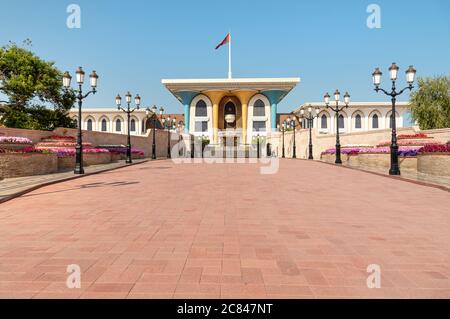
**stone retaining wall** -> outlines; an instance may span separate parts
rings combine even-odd
[[[0,154],[0,177],[5,178],[20,177],[36,175],[40,175],[54,173],[58,171],[58,160],[56,154],[25,153],[27,154]]]
[[[112,159],[110,153],[87,153],[83,154],[83,165],[85,166],[105,164],[111,163]],[[75,166],[75,156],[68,156],[66,157],[62,157],[58,158],[57,163],[58,169],[61,170],[73,169]]]
[[[358,154],[359,163],[360,167],[365,167],[365,166],[369,167],[386,169],[390,169],[390,154]],[[399,157],[399,164],[401,170],[410,170],[417,171],[417,157]]]
[[[418,156],[417,168],[420,173],[428,174],[438,176],[443,176],[450,177],[450,154],[422,154]]]
[[[341,157],[343,165],[352,167],[365,168],[363,167],[374,168],[389,169],[390,165],[390,154],[364,154],[352,155],[342,154]],[[408,170],[417,171],[417,161],[418,161],[416,157],[399,157],[400,168],[404,170]],[[325,154],[321,156],[321,160],[330,163],[335,163],[335,154]]]

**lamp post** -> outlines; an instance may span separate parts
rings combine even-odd
[[[282,133],[282,158],[285,158],[285,134],[287,126],[287,124],[286,120],[282,122],[281,130],[279,125],[278,126]]]
[[[181,133],[184,127],[184,123],[183,121],[179,121],[178,126],[177,124],[178,128],[178,142],[179,156],[183,155],[182,154],[182,150],[183,152],[184,146],[183,149],[180,149],[180,145],[182,140],[182,136]]]
[[[153,129],[152,148],[152,159],[155,160],[156,158],[156,128],[157,112],[158,110],[155,104],[151,109],[149,108],[146,109],[146,112],[147,116],[152,113]],[[162,115],[164,111],[164,110],[161,106],[160,110],[160,114]]]
[[[296,153],[296,135],[295,137],[296,131],[296,127],[301,124],[299,123],[297,123],[296,118],[294,115],[292,118],[290,116],[287,120],[287,127],[293,129],[293,153],[292,158],[297,158]]]
[[[335,112],[336,120],[336,157],[335,164],[342,164],[341,155],[341,150],[339,130],[339,114],[344,108],[348,108],[349,106],[350,100],[350,96],[348,92],[345,93],[344,98],[344,105],[339,105],[340,101],[340,94],[339,90],[336,90],[334,94],[335,103],[335,107],[330,106],[330,95],[327,93],[325,94],[324,99],[326,107],[331,109],[331,110]]]
[[[131,115],[135,110],[139,110],[141,101],[139,94],[136,95],[134,99],[136,107],[133,109],[130,108],[131,100],[132,100],[132,96],[130,92],[128,92],[125,96],[127,107],[126,109],[125,109],[121,107],[121,103],[122,99],[120,95],[118,94],[115,99],[116,104],[119,111],[121,110],[127,114],[127,152],[126,157],[127,155],[126,161],[127,165],[132,163],[131,142],[130,120]]]
[[[176,121],[176,120],[174,117],[172,120],[170,116],[167,117],[162,119],[163,125],[167,130],[168,134],[167,154],[167,158],[171,158],[171,147],[170,140],[171,138],[170,131],[172,128],[175,129]]]
[[[415,79],[416,71],[412,65],[406,71],[406,80],[409,85],[397,93],[396,82],[398,75],[399,68],[394,62],[389,69],[390,77],[392,84],[391,92],[387,92],[387,91],[379,87],[381,82],[382,73],[379,68],[376,68],[372,75],[375,87],[375,91],[378,93],[380,91],[391,97],[392,107],[391,121],[392,131],[392,135],[390,151],[391,154],[389,175],[401,175],[398,159],[398,151],[396,123],[396,97],[402,94],[405,90],[409,89],[410,91],[414,88],[413,84]]]
[[[301,117],[307,120],[309,128],[309,155],[308,160],[312,160],[314,159],[313,154],[312,133],[313,120],[319,116],[320,111],[319,107],[315,107],[315,112],[313,112],[312,107],[310,104],[307,109],[307,114],[305,114],[305,109],[302,108],[300,111]]]
[[[85,98],[91,94],[95,94],[97,86],[98,76],[94,70],[90,75],[90,83],[92,90],[83,95],[82,88],[84,81],[85,73],[80,66],[76,71],[76,79],[78,86],[78,90],[75,90],[76,96],[77,101],[78,99],[78,127],[76,149],[76,162],[74,172],[74,174],[84,174],[83,161],[82,128],[81,130],[82,116],[82,102]],[[63,75],[63,85],[66,91],[70,88],[71,82],[72,77],[67,70]]]
[[[258,132],[257,137],[257,157],[259,160],[260,156],[260,136]]]

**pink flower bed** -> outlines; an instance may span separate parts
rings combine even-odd
[[[77,151],[73,148],[49,148],[44,150],[46,150],[46,151],[57,154],[58,157],[68,157],[75,156],[76,152]],[[88,149],[83,149],[83,153],[86,154],[93,154],[106,153],[110,153],[109,150],[100,148],[86,148]]]
[[[33,144],[32,140],[29,139],[24,137],[3,136],[0,136],[0,143],[6,144],[10,143],[13,144]]]
[[[48,148],[55,147],[75,147],[77,143],[73,142],[41,142],[37,144],[37,147],[42,148],[43,148],[50,147]],[[88,147],[92,147],[92,143],[86,142],[82,142],[83,146]]]

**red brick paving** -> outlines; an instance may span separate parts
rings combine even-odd
[[[0,298],[293,298],[388,298],[450,298],[450,195],[441,190],[314,162],[285,160],[280,162],[280,171],[274,175],[261,175],[257,164],[176,165],[171,162],[152,162],[46,187],[9,202],[0,205]],[[68,264],[78,264],[82,270],[82,289],[68,289],[65,284]],[[368,289],[366,268],[370,264],[380,264],[382,273],[382,289]]]

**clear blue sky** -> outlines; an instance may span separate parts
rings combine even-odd
[[[324,93],[338,88],[350,91],[353,101],[386,101],[386,97],[372,91],[371,76],[373,68],[380,65],[387,76],[387,68],[394,60],[404,71],[410,63],[416,67],[419,76],[450,75],[450,1],[446,0],[344,0],[340,1],[262,0],[140,0],[117,1],[97,0],[46,0],[40,1],[0,0],[2,11],[0,22],[0,44],[5,44],[10,40],[18,43],[29,37],[33,42],[32,50],[44,59],[53,60],[61,70],[70,70],[72,74],[79,64],[89,73],[94,68],[100,76],[98,94],[86,100],[86,107],[113,107],[116,93],[124,94],[127,90],[142,95],[144,105],[164,105],[171,112],[182,112],[182,106],[160,83],[161,78],[214,78],[227,76],[227,49],[213,50],[231,28],[233,38],[233,77],[302,77],[302,82],[280,105],[279,112],[289,111],[307,101],[320,101]],[[382,29],[368,29],[366,7],[372,3],[380,4]],[[68,29],[66,8],[71,2],[81,6],[81,29]],[[404,84],[403,72],[400,83]]]

